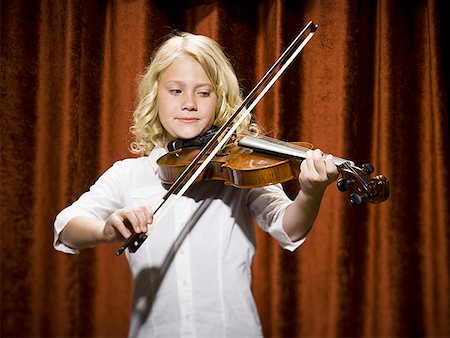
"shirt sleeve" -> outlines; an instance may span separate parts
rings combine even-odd
[[[285,211],[290,204],[294,202],[285,194],[281,184],[277,184],[258,188],[250,189],[248,193],[249,203],[250,208],[255,217],[255,221],[263,230],[267,232],[278,241],[281,247],[292,252],[299,247],[306,239],[305,237],[297,241],[293,242],[284,230],[282,224]]]
[[[54,240],[53,244],[55,249],[66,253],[75,254],[80,251],[67,246],[58,239],[61,232],[70,220],[78,216],[84,216],[107,221],[106,220],[114,211],[122,207],[123,203],[123,195],[120,177],[121,168],[123,165],[121,161],[117,162],[100,177],[95,184],[91,186],[89,190],[80,196],[78,200],[71,205],[62,210],[57,216],[54,225]]]

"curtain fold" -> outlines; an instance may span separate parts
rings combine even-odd
[[[1,337],[112,337],[127,336],[133,286],[125,257],[115,257],[116,245],[103,245],[72,256],[57,252],[52,248],[54,218],[58,212],[85,191],[114,161],[129,157],[130,123],[136,99],[137,83],[155,49],[174,28],[216,38],[230,58],[246,95],[310,19],[320,26],[315,35],[295,61],[256,108],[254,114],[269,135],[287,141],[307,141],[329,153],[361,163],[369,162],[390,180],[390,199],[380,204],[348,205],[347,195],[330,186],[325,195],[319,217],[305,244],[294,253],[285,252],[265,233],[257,229],[257,251],[253,266],[253,289],[266,337],[327,337],[354,336],[389,337],[422,336],[445,337],[450,336],[449,205],[449,180],[450,154],[448,102],[450,83],[448,19],[450,6],[447,0],[386,1],[311,1],[256,0],[246,1],[156,1],[139,0],[79,1],[22,1],[6,0],[1,2],[1,269]],[[299,185],[292,181],[284,186],[290,195],[297,193]]]

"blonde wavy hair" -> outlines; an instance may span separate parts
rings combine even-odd
[[[184,32],[174,34],[161,45],[154,55],[150,64],[147,68],[140,81],[138,97],[139,101],[133,115],[133,123],[130,129],[135,138],[130,147],[132,153],[140,155],[148,155],[155,146],[164,147],[173,139],[165,130],[160,123],[158,113],[157,95],[159,82],[162,72],[170,66],[174,60],[182,56],[190,56],[199,62],[212,84],[217,96],[217,105],[213,125],[220,127],[236,110],[242,102],[242,93],[237,78],[229,60],[224,53],[220,45],[209,37]],[[252,121],[250,114],[237,130],[237,135],[258,134],[260,129],[256,122]]]

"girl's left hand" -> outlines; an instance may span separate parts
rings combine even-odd
[[[328,155],[324,158],[321,149],[316,149],[314,150],[308,150],[306,154],[306,159],[302,161],[300,168],[301,171],[299,177],[300,186],[303,193],[308,195],[323,194],[326,187],[338,178],[339,174],[338,170],[334,162],[332,155]]]

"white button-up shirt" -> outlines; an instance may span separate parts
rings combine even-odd
[[[147,239],[136,253],[126,253],[135,283],[132,313],[129,337],[261,337],[262,332],[258,314],[251,291],[251,264],[255,249],[254,221],[277,240],[283,248],[293,251],[304,241],[292,242],[282,228],[282,219],[285,209],[291,202],[279,185],[253,189],[240,189],[225,185],[220,181],[209,181],[193,185],[177,202],[174,208],[162,216]],[[60,212],[55,221],[55,248],[66,253],[78,253],[59,241],[59,234],[67,223],[76,216],[87,216],[105,220],[118,208],[145,205],[155,206],[166,192],[159,179],[156,161],[166,150],[156,147],[148,157],[129,159],[117,162],[99,178],[97,182],[73,204]]]

